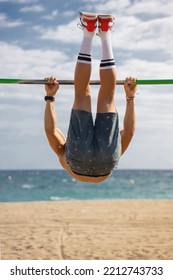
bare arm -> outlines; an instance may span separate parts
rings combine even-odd
[[[125,115],[124,120],[124,127],[122,131],[121,132],[121,136],[122,154],[123,154],[128,147],[134,134],[136,126],[136,117],[134,100],[135,98],[134,99],[137,89],[137,85],[134,84],[134,82],[137,79],[129,77],[131,78],[127,78],[125,84],[124,83],[124,87],[126,94],[126,99],[127,99]]]
[[[64,152],[65,146],[65,142],[66,142],[65,138],[63,134],[56,126],[56,116],[54,102],[52,101],[47,100],[46,103],[44,119],[44,123],[45,131],[47,138],[51,147],[58,156],[59,156]],[[47,84],[46,84],[45,88],[47,96],[55,96],[59,88],[59,85],[55,78],[51,77],[52,78],[48,78],[49,83]]]

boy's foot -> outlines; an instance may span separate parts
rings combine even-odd
[[[81,22],[81,26],[82,28],[86,28],[88,32],[92,32],[95,31],[95,30],[97,26],[97,21],[98,15],[93,13],[91,13],[79,12],[79,17]]]
[[[106,32],[109,30],[112,30],[113,24],[114,26],[115,19],[112,15],[108,14],[102,14],[100,15],[99,13],[98,18],[98,26],[99,30]]]

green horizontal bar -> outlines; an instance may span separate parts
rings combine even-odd
[[[0,84],[47,84],[47,80],[43,80],[27,79],[4,78],[0,78]],[[173,79],[152,79],[150,80],[136,80],[136,82],[135,83],[139,85],[154,85],[169,84],[173,84]],[[75,81],[71,80],[58,80],[59,84],[62,85],[73,85]],[[90,83],[92,85],[99,85],[101,81],[97,80],[91,80]],[[126,80],[117,80],[116,83],[118,85],[123,85],[125,81]]]
[[[0,78],[0,84],[45,84],[46,82],[46,80],[41,80],[27,79],[11,78]]]
[[[157,80],[151,79],[153,80],[136,80],[136,84],[141,85],[151,85],[156,84],[154,85],[167,84],[173,84],[173,79],[155,79]]]
[[[0,81],[0,83],[5,84],[14,84],[19,82],[21,80],[19,79],[15,79],[5,78],[1,78]]]

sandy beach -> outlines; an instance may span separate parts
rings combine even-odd
[[[117,259],[125,259],[129,260],[134,259],[149,259],[158,260],[160,259],[173,260],[173,200],[161,201],[144,200],[120,201],[113,200],[111,201],[75,201],[53,202],[10,203],[0,204],[0,235],[1,259],[4,260],[32,260],[37,259],[42,260],[59,259],[85,260],[102,259],[112,260]]]

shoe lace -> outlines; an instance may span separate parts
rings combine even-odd
[[[81,23],[77,23],[77,27],[82,30],[83,30],[83,25]]]

